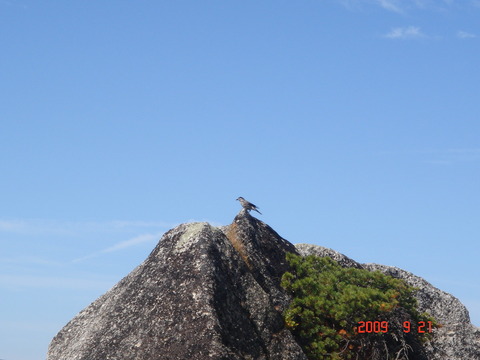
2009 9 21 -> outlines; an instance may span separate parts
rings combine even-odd
[[[384,333],[388,332],[388,327],[389,325],[387,321],[360,321],[357,329],[357,333]],[[432,333],[432,322],[430,321],[424,322],[426,321],[420,321],[417,325],[417,333]],[[408,320],[403,323],[403,332],[407,333],[411,332],[412,328],[411,324]]]

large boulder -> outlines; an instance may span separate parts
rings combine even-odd
[[[430,360],[457,360],[480,359],[480,329],[471,324],[468,311],[464,305],[455,297],[435,287],[422,278],[415,275],[407,271],[394,267],[376,264],[362,264],[367,269],[373,271],[377,270],[388,275],[405,280],[410,285],[418,289],[416,293],[419,311],[429,313],[440,323],[442,327],[435,330],[434,336],[431,342],[426,344],[426,350]]]
[[[285,251],[295,251],[294,246],[283,239],[264,223],[241,211],[230,226],[219,229],[205,223],[182,224],[166,233],[146,260],[110,290],[73,318],[53,339],[48,350],[47,360],[108,360],[211,359],[239,360],[244,359],[307,359],[289,331],[284,328],[281,313],[289,302],[279,285],[279,279],[286,268]]]
[[[301,255],[314,255],[323,257],[327,256],[332,258],[345,267],[363,268],[372,271],[379,271],[390,276],[401,279],[411,286],[417,288],[416,295],[418,303],[418,311],[430,314],[441,324],[440,328],[434,330],[434,335],[431,341],[425,344],[425,351],[429,360],[475,360],[480,359],[480,329],[471,324],[468,310],[457,298],[435,287],[422,278],[400,268],[377,264],[361,264],[334,250],[320,246],[308,244],[297,244],[296,248]]]

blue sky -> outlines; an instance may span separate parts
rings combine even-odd
[[[480,1],[457,0],[176,1],[58,1],[0,0],[0,165],[0,358],[7,360],[43,360],[50,340],[70,319],[144,260],[164,232],[179,223],[196,220],[228,225],[240,208],[236,198],[242,196],[258,205],[264,215],[258,216],[292,243],[306,242],[333,248],[361,262],[373,262],[401,267],[418,275],[460,299],[469,308],[473,323],[480,325],[479,243],[480,87]]]

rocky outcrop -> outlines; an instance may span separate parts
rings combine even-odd
[[[468,311],[464,305],[455,297],[435,287],[423,279],[407,271],[394,267],[376,264],[364,264],[365,268],[372,271],[377,270],[388,275],[405,280],[410,285],[418,288],[416,295],[418,303],[418,308],[420,312],[426,312],[433,316],[443,327],[435,330],[435,335],[430,343],[425,346],[430,359],[435,360],[451,360],[480,359],[480,329],[471,324]]]
[[[443,326],[434,330],[435,334],[431,342],[425,344],[425,350],[429,360],[472,360],[480,359],[480,329],[471,324],[468,311],[462,303],[455,297],[435,287],[423,279],[407,271],[394,267],[376,264],[360,264],[344,255],[333,250],[319,246],[307,244],[297,244],[296,247],[299,253],[304,256],[308,255],[327,256],[332,258],[345,267],[363,268],[372,271],[379,271],[393,277],[403,279],[410,285],[418,289],[416,293],[419,311],[429,313]]]
[[[284,240],[268,226],[242,211],[230,226],[219,229],[205,223],[183,224],[167,232],[146,260],[109,291],[81,312],[62,329],[50,343],[47,360],[96,360],[223,359],[228,360],[259,359],[296,360],[307,359],[289,331],[284,328],[281,313],[288,303],[288,299],[279,286],[280,275],[286,270],[285,251],[296,251],[293,245]]]
[[[418,293],[420,310],[429,312],[443,324],[426,350],[431,359],[454,360],[480,359],[479,330],[470,325],[467,311],[457,299],[435,288],[422,279],[402,270],[376,264],[361,264],[333,250],[313,245],[293,245],[279,236],[272,228],[242,210],[230,225],[218,228],[205,223],[182,224],[166,233],[146,260],[110,290],[77,315],[55,336],[49,347],[47,360],[150,360],[213,359],[236,360],[244,359],[267,360],[306,360],[306,356],[289,331],[284,328],[281,312],[288,306],[289,299],[280,286],[280,278],[288,268],[285,258],[286,252],[332,257],[343,266],[378,270],[403,279],[420,289]]]
[[[344,267],[352,267],[360,269],[365,268],[361,264],[342,254],[334,250],[320,246],[316,245],[308,244],[297,244],[295,246],[297,250],[302,256],[313,255],[324,257],[330,257]]]

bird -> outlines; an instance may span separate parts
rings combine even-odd
[[[253,210],[259,213],[259,214],[263,214],[258,210],[258,207],[252,203],[251,203],[243,198],[244,197],[239,197],[235,200],[238,200],[241,204],[244,209],[248,211]]]

